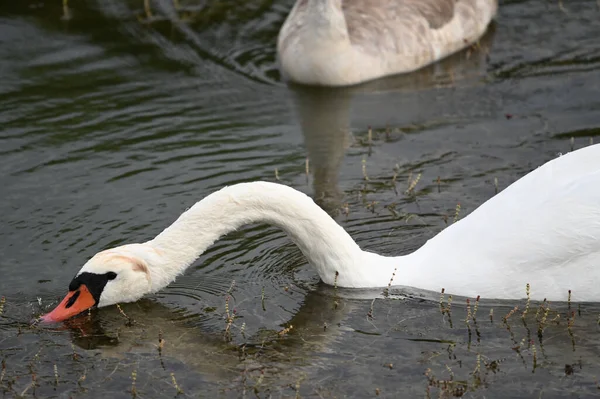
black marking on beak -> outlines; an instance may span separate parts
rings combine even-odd
[[[76,301],[79,297],[80,296],[80,292],[78,289],[69,299],[65,306],[67,309],[71,307]]]

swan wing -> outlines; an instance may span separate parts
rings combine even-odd
[[[463,48],[468,44],[478,39],[484,32],[497,10],[497,0],[345,0],[342,4],[351,43],[366,53],[375,54],[389,53],[407,56],[424,56],[424,52],[428,52],[433,59],[437,59]]]

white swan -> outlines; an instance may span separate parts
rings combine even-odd
[[[277,53],[283,75],[291,81],[311,85],[340,86],[356,84],[388,75],[413,71],[435,62],[476,42],[485,32],[488,25],[496,14],[498,6],[498,0],[297,0],[283,25],[278,36]]]
[[[566,300],[569,290],[573,290],[573,299],[579,301],[599,301],[600,295],[597,285],[600,277],[600,143],[558,157],[520,179],[482,205],[465,218],[445,229],[412,254],[396,257],[387,257],[362,250],[345,231],[307,196],[287,186],[265,182],[242,183],[223,188],[198,202],[155,238],[145,243],[126,245],[98,253],[87,262],[69,285],[69,293],[57,308],[43,318],[47,321],[61,321],[95,305],[99,307],[137,300],[146,294],[158,291],[168,285],[220,237],[248,223],[265,222],[281,227],[299,247],[325,283],[342,287],[386,287],[395,272],[393,283],[438,292],[444,287],[448,293],[474,297],[480,295],[485,298],[511,299],[524,297],[526,283],[531,283],[531,294],[533,299]]]

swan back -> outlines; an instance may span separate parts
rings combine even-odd
[[[463,295],[499,298],[515,298],[525,296],[525,284],[531,283],[533,298],[566,301],[569,289],[577,288],[574,294],[578,300],[600,300],[600,294],[594,287],[600,276],[600,170],[600,145],[594,145],[556,158],[523,177],[483,204],[464,219],[449,227],[427,242],[416,254],[420,264],[425,264],[447,277],[444,288],[450,292],[459,292]],[[427,287],[427,282],[423,281],[416,285],[422,288],[438,290],[442,287]],[[446,253],[445,259],[439,256]]]

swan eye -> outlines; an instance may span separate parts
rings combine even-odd
[[[74,291],[75,291],[80,287],[82,283],[79,279],[75,278],[74,278],[69,285],[69,291],[73,292]]]
[[[117,273],[113,272],[107,272],[105,275],[108,281],[109,280],[113,280],[117,277]]]

